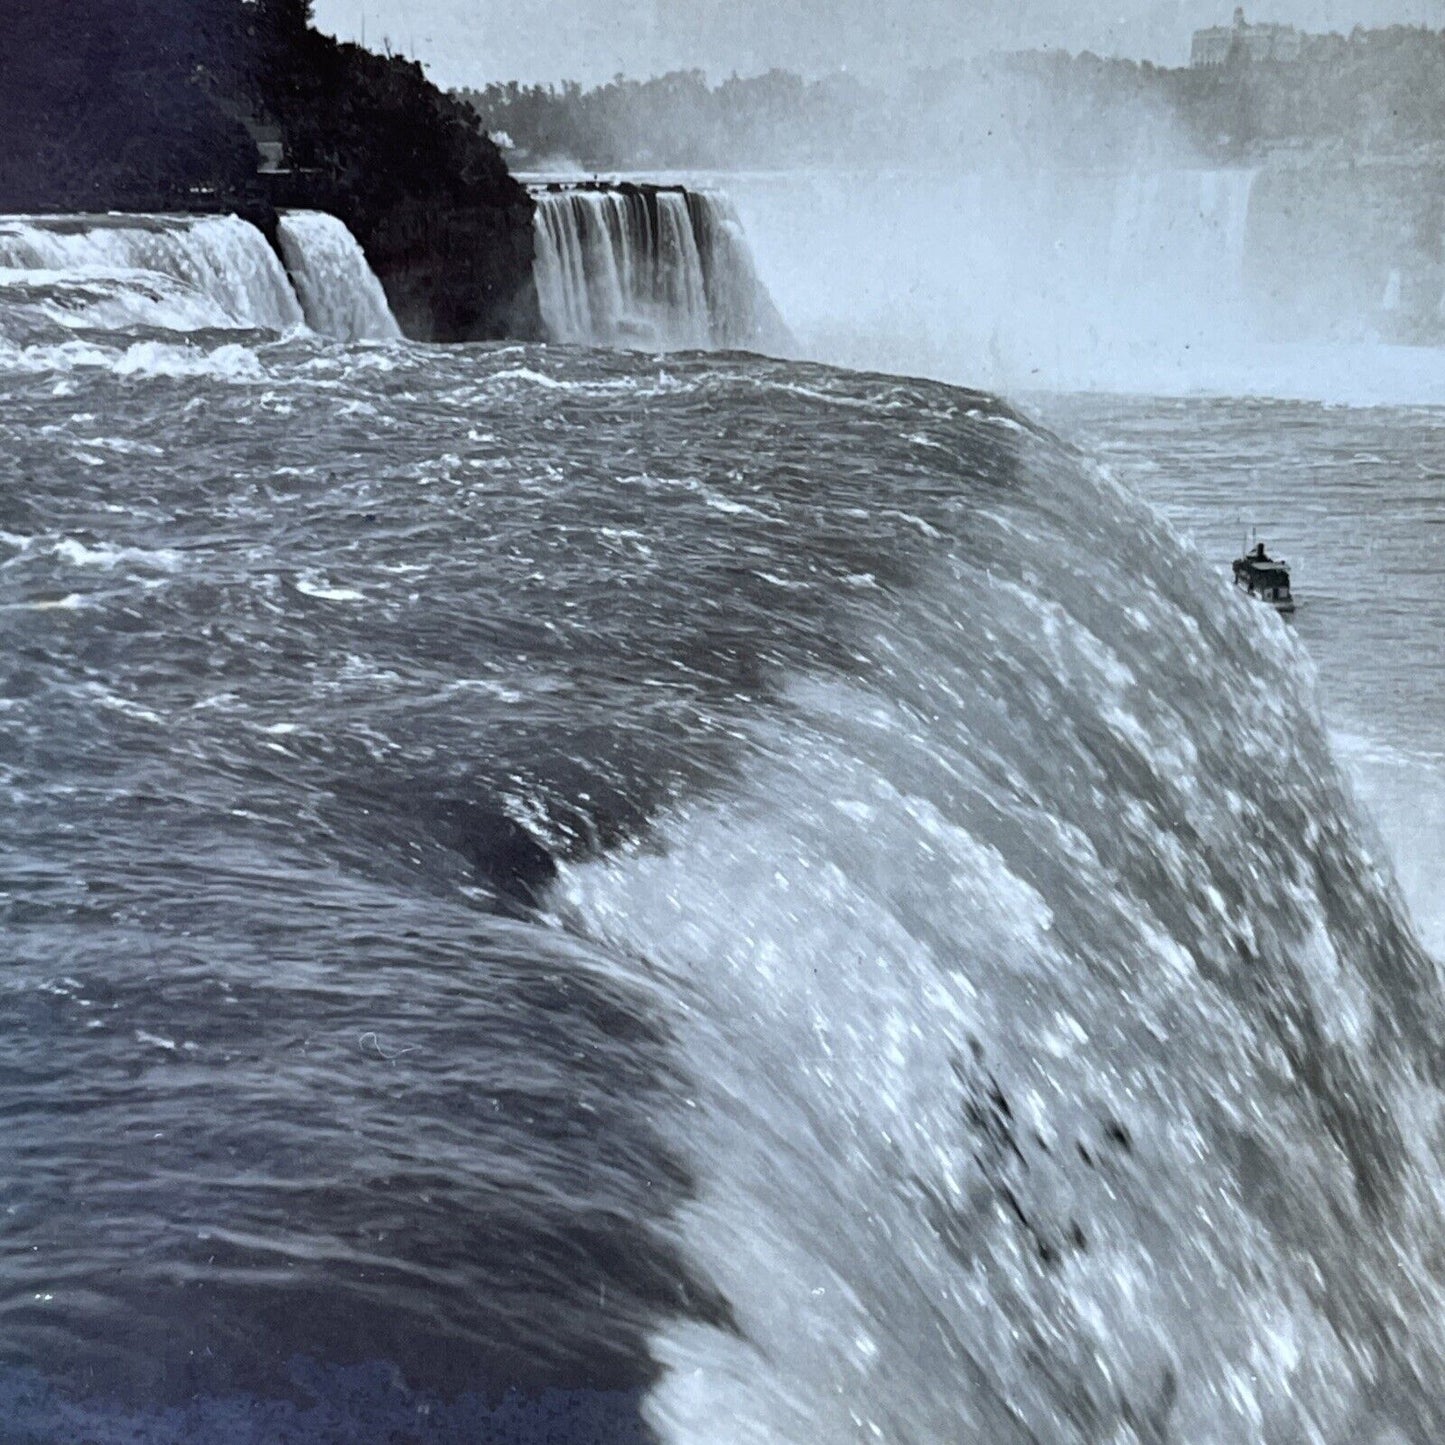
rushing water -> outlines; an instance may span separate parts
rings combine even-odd
[[[210,326],[284,330],[302,324],[302,310],[279,261],[256,228],[234,216],[90,216],[86,217],[0,218],[0,287],[16,288],[20,295],[4,294],[0,320],[12,336],[30,311],[69,329],[96,328],[121,331],[145,326],[187,330]]]
[[[362,249],[345,225],[330,215],[312,211],[283,212],[278,225],[278,237],[289,273],[303,307],[307,324],[318,333],[345,341],[399,339],[401,332],[389,308],[381,283],[372,272]]]
[[[1099,1442],[1422,1445],[1445,1437],[1439,978],[1389,866],[1406,854],[1379,789],[1352,801],[1374,755],[1400,755],[1439,796],[1438,415],[1239,403],[1049,402],[1048,416],[1153,495],[1200,550],[1085,456],[997,401],[952,387],[751,357],[337,343],[297,330],[69,323],[59,344],[33,312],[65,279],[40,272],[0,299],[0,660],[0,1017],[6,1146],[0,1157],[0,1440],[23,1442],[337,1441]],[[1291,627],[1225,585],[1244,524],[1294,561],[1302,609]],[[1427,937],[1439,881],[1401,871]],[[111,279],[146,296],[155,271]],[[1365,561],[1355,517],[1377,518]]]
[[[1387,842],[1421,930],[1436,955],[1445,959],[1445,712],[1445,567],[1445,410],[1397,407],[1361,409],[1254,399],[1175,401],[1078,397],[1043,404],[1047,415],[1111,463],[1121,477],[1163,508],[1217,571],[1258,533],[1276,554],[1292,560],[1300,608],[1291,623],[1317,670],[1320,694],[1338,753],[1346,760]]]
[[[319,333],[347,341],[397,338],[400,334],[381,287],[354,237],[337,218],[314,211],[291,211],[280,216],[278,238],[285,266],[256,227],[235,216],[144,215],[0,217],[0,346],[50,341],[68,345],[84,332],[104,336],[234,329],[284,332],[306,324]]]
[[[722,192],[681,188],[540,184],[535,185],[536,277],[540,306],[548,337],[558,342],[654,349],[739,348],[776,352],[788,343],[787,331],[754,269],[750,250],[730,201]]]

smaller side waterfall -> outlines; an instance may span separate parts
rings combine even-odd
[[[308,325],[318,333],[345,341],[398,339],[402,333],[390,310],[385,293],[356,239],[342,222],[329,214],[312,211],[284,212],[279,225],[279,242]]]
[[[757,276],[737,216],[724,195],[673,188],[625,184],[616,186],[550,186],[536,190],[536,277],[543,320],[551,340],[578,344],[663,349],[751,348],[778,350],[787,344],[787,330]]]
[[[257,228],[234,216],[132,216],[19,217],[0,220],[0,268],[20,275],[7,278],[47,289],[46,313],[63,325],[121,328],[127,324],[189,331],[207,326],[287,331],[304,323],[301,308],[278,259]]]

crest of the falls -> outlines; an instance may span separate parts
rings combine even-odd
[[[352,234],[338,218],[315,211],[294,211],[281,217],[277,236],[285,265],[258,228],[235,215],[196,217],[161,215],[18,217],[0,219],[0,320],[10,341],[54,339],[54,332],[237,329],[287,332],[308,324],[317,333],[345,341],[398,338],[401,334],[381,285]]]
[[[131,215],[123,216],[15,217],[0,222],[0,277],[27,293],[32,307],[48,321],[73,328],[117,329],[141,326],[187,331],[207,327],[288,330],[303,324],[302,311],[278,258],[255,227],[234,215],[201,217]]]
[[[8,642],[0,789],[7,1048],[0,1438],[45,1445],[409,1438],[800,1445],[971,1440],[997,1445],[1430,1445],[1445,1438],[1440,972],[1419,948],[1322,731],[1302,640],[1341,637],[1364,720],[1419,709],[1421,739],[1438,756],[1432,664],[1429,534],[1445,446],[1432,416],[1213,403],[1131,409],[1134,475],[1187,472],[1214,509],[1232,486],[1313,545],[1295,627],[1240,598],[1126,489],[987,396],[928,383],[736,355],[645,356],[565,347],[359,347],[253,331],[186,348],[123,333],[124,368],[0,364],[0,603]],[[630,1418],[565,1430],[558,1393],[601,1378]],[[1439,761],[1379,759],[1412,814],[1429,816]],[[526,1395],[550,1416],[527,1435],[482,1418]],[[1369,549],[1330,546],[1355,517],[1374,518]],[[1294,466],[1296,492],[1257,487],[1257,473]],[[1221,517],[1214,562],[1237,543]]]
[[[551,340],[570,343],[666,349],[730,348],[776,350],[786,345],[787,331],[757,275],[737,216],[726,196],[679,187],[618,186],[545,189],[536,194],[536,277],[543,320]]]
[[[305,313],[307,323],[314,331],[345,341],[398,339],[401,334],[379,280],[371,269],[359,243],[343,223],[329,214],[312,211],[294,211],[283,214],[279,227],[279,240],[285,261]]]

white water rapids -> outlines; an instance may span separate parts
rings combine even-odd
[[[287,260],[285,267],[257,228],[236,216],[129,215],[0,218],[0,292],[8,303],[2,313],[13,329],[25,320],[66,330],[123,333],[140,329],[185,332],[213,329],[263,330],[283,333],[304,325],[339,340],[394,339],[400,335],[380,285],[355,240],[340,221],[323,213],[302,211],[284,214],[278,235]]]

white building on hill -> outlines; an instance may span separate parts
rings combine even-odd
[[[1232,25],[1209,28],[1194,33],[1191,50],[1191,65],[1195,67],[1222,65],[1228,60],[1236,45],[1240,47],[1240,55],[1252,61],[1292,61],[1299,58],[1303,37],[1296,27],[1271,23],[1252,24],[1247,22],[1242,8],[1236,8]]]

